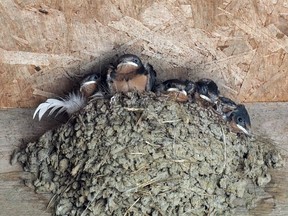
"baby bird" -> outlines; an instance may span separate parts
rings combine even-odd
[[[215,112],[220,115],[224,121],[228,122],[228,123],[230,127],[230,131],[237,133],[245,133],[246,135],[250,135],[251,133],[251,124],[249,115],[244,105],[240,104],[238,106],[235,102],[228,98],[220,96],[213,107],[212,107],[214,111]]]
[[[192,100],[192,98],[195,92],[196,88],[196,87],[195,83],[189,80],[182,81],[178,79],[169,79],[171,80],[167,80],[156,86],[155,89],[156,93],[161,93],[165,95],[166,95],[173,100],[180,102],[187,102],[188,100]]]
[[[100,74],[92,74],[83,79],[81,83],[80,84],[80,88],[78,92],[76,93],[69,93],[65,98],[55,99],[51,98],[46,100],[45,102],[40,104],[36,109],[33,115],[33,119],[38,115],[39,121],[41,120],[45,113],[47,113],[49,109],[48,117],[57,111],[56,116],[60,114],[61,113],[65,112],[70,115],[78,111],[84,107],[87,103],[90,98],[95,98],[99,97],[101,98],[103,97],[103,93],[101,90],[101,78]]]
[[[226,97],[220,96],[213,106],[213,111],[219,115],[221,115],[224,120],[227,120],[227,114],[236,109],[237,108],[237,104],[233,101],[230,99]]]
[[[118,92],[122,92],[137,91],[141,92],[146,91],[151,91],[155,84],[156,77],[156,73],[153,68],[150,64],[143,64],[138,56],[130,54],[126,54],[119,57],[115,65],[111,65],[107,73],[107,82],[110,92],[112,95]]]
[[[196,86],[195,99],[203,105],[208,103],[208,105],[215,104],[219,96],[219,92],[218,87],[216,83],[210,79],[203,78],[196,82]]]

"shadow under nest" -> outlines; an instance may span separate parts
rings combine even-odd
[[[26,185],[33,187],[38,192],[50,192],[55,194],[49,204],[55,208],[54,215],[202,215],[213,214],[230,215],[240,207],[252,208],[257,200],[256,188],[262,188],[272,179],[267,169],[280,167],[283,163],[279,152],[265,140],[253,137],[239,136],[230,132],[224,122],[213,112],[194,103],[179,103],[163,98],[156,97],[154,93],[146,93],[140,94],[131,92],[126,94],[116,94],[113,100],[98,100],[91,102],[82,110],[73,116],[70,121],[56,129],[47,132],[35,142],[30,143],[18,153],[18,160],[22,163],[24,170],[32,173],[34,178],[25,180]],[[248,184],[254,185],[252,191]]]

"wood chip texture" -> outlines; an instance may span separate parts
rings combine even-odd
[[[197,79],[206,77],[214,79],[224,95],[240,102],[279,101],[288,101],[287,55],[288,47],[288,2],[283,0],[258,1],[254,0],[204,0],[200,1],[190,0],[161,0],[157,1],[127,0],[90,1],[74,0],[61,1],[49,0],[30,0],[26,1],[12,0],[0,1],[0,107],[35,107],[48,97],[65,95],[72,88],[76,78],[85,74],[102,70],[104,65],[110,62],[117,54],[132,53],[139,55],[144,61],[149,61],[158,73],[158,79],[177,78],[186,78]]]

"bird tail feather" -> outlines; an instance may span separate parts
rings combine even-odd
[[[65,112],[69,114],[72,114],[78,111],[85,106],[86,102],[86,99],[80,94],[70,93],[66,98],[56,99],[48,99],[43,103],[40,104],[36,109],[33,115],[33,119],[38,115],[40,121],[44,115],[49,109],[50,111],[48,115],[49,116],[56,112],[57,110],[56,116],[60,114],[61,113]]]

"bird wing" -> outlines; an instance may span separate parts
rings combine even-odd
[[[157,74],[153,67],[153,66],[148,63],[144,65],[145,69],[148,73],[148,81],[146,86],[146,90],[149,91],[154,91],[156,80]]]

